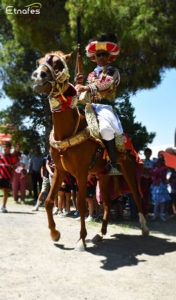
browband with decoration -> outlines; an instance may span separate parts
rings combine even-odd
[[[69,71],[66,63],[64,59],[61,55],[53,53],[49,54],[47,54],[46,57],[46,61],[42,64],[40,65],[42,66],[46,66],[50,71],[55,82],[56,81],[60,83],[64,82],[64,81],[69,79],[70,75],[69,76]],[[50,59],[51,56],[55,56],[59,58],[63,64],[64,67],[62,71],[59,72],[59,74],[56,74],[52,66],[48,63]]]

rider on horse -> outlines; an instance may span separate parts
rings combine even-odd
[[[123,130],[119,119],[116,113],[115,115],[112,108],[116,95],[116,88],[120,81],[120,75],[118,70],[114,67],[107,64],[115,59],[119,53],[119,48],[114,39],[114,36],[109,39],[105,34],[100,37],[90,41],[90,42],[86,48],[86,52],[87,56],[91,58],[91,60],[97,63],[97,65],[93,72],[88,75],[87,82],[87,86],[83,85],[83,81],[84,79],[82,74],[78,74],[76,77],[76,88],[79,93],[86,92],[90,93],[92,105],[97,115],[99,123],[100,133],[109,155],[110,161],[110,168],[106,174],[113,175],[121,175],[121,172],[117,169],[116,159],[117,153],[115,141],[115,136],[123,134]]]

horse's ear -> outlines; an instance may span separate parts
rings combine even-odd
[[[72,52],[69,54],[64,55],[64,57],[67,63],[68,63],[71,57],[73,52]]]

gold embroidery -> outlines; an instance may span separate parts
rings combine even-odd
[[[51,109],[56,109],[60,107],[60,100],[57,98],[50,98],[49,100]]]
[[[96,51],[101,50],[107,51],[107,43],[96,43],[95,47],[96,45]]]

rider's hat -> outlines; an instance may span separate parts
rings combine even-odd
[[[91,60],[95,62],[96,60],[95,56],[97,51],[105,51],[109,52],[110,56],[109,58],[109,62],[114,61],[119,54],[120,50],[120,49],[116,42],[114,42],[114,36],[110,35],[108,40],[108,35],[104,34],[99,38],[94,39],[87,45],[86,50],[86,54]]]

